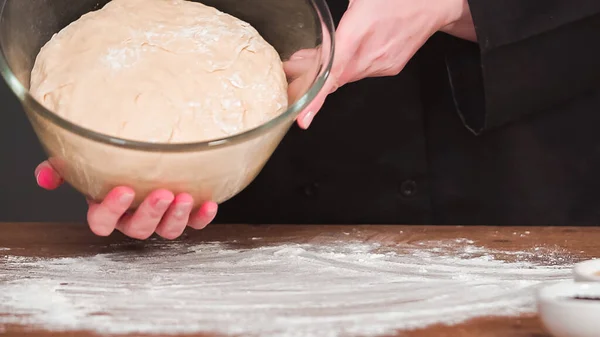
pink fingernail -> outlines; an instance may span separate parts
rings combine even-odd
[[[208,207],[206,210],[206,215],[211,216],[212,216],[216,215],[217,211],[217,207],[213,206],[212,207]]]
[[[302,119],[302,121],[304,128],[308,128],[308,127],[312,122],[312,121],[314,118],[315,114],[313,111],[309,111]]]
[[[123,193],[119,198],[119,202],[121,205],[128,206],[132,202],[134,198],[134,194],[130,193]]]
[[[40,174],[42,170],[40,170],[35,173],[35,177],[37,184],[41,186],[40,181]]]
[[[182,217],[186,215],[187,212],[188,214],[192,206],[192,203],[184,202],[186,203],[181,203],[176,205],[175,209],[174,214],[176,217]]]
[[[53,179],[52,174],[47,171],[48,170],[42,169],[37,173],[36,180],[39,186],[46,188],[48,188],[52,187]]]
[[[168,208],[172,201],[167,199],[160,199],[155,203],[156,207],[160,209],[164,209]]]

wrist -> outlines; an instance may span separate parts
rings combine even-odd
[[[477,42],[477,37],[472,17],[468,0],[442,0],[449,4],[446,14],[438,31],[443,32],[468,41]]]
[[[454,26],[458,23],[467,20],[465,19],[471,20],[471,15],[468,0],[441,0],[444,6],[441,7],[445,9],[441,21],[440,30],[442,31],[448,27]]]

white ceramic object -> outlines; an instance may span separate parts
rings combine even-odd
[[[575,281],[582,282],[600,282],[600,259],[593,259],[591,260],[584,261],[575,265],[573,270],[573,274]]]
[[[583,282],[567,281],[546,285],[538,289],[537,296],[537,305],[540,318],[549,333],[556,337],[596,337],[600,336],[600,282]],[[584,300],[572,299],[576,296],[597,297],[599,300]]]

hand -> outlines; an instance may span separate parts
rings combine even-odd
[[[330,77],[321,92],[315,99],[298,117],[298,125],[305,129],[309,127],[315,115],[322,106],[327,96],[337,90],[340,86],[369,77],[393,76],[398,74],[413,56],[434,33],[440,31],[473,41],[477,40],[467,0],[396,0],[392,1],[378,0],[350,0],[348,8],[341,20],[336,31],[336,50]],[[294,73],[300,73],[304,64],[314,50],[301,50],[291,57],[285,66],[290,77],[294,77]]]
[[[100,204],[88,201],[89,207],[87,219],[92,232],[99,236],[108,236],[116,229],[129,237],[142,240],[147,239],[155,232],[162,237],[168,239],[174,239],[180,236],[187,226],[197,229],[202,229],[212,222],[217,212],[218,205],[213,202],[205,203],[195,214],[191,214],[193,203],[193,199],[191,195],[184,193],[176,195],[167,190],[157,190],[151,193],[133,214],[126,213],[134,198],[134,191],[127,187],[117,187],[110,192]],[[54,190],[62,184],[63,180],[47,161],[40,164],[35,171],[36,180],[39,186],[48,190]]]

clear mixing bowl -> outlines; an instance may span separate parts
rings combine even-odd
[[[330,12],[324,0],[206,0],[199,1],[248,22],[256,28],[266,40],[276,48],[284,62],[298,50],[311,49],[312,53],[305,54],[308,66],[289,85],[289,107],[283,114],[256,128],[226,138],[197,143],[165,144],[139,142],[108,136],[74,124],[43,107],[28,91],[31,71],[40,48],[56,33],[85,13],[102,7],[110,0],[1,0],[3,5],[0,20],[0,68],[2,75],[21,102],[30,122],[52,165],[67,182],[91,200],[100,201],[114,187],[123,185],[133,188],[136,193],[133,209],[152,191],[159,188],[165,188],[175,193],[186,192],[192,195],[197,206],[206,201],[224,202],[238,193],[254,180],[299,114],[315,97],[322,88],[331,68],[334,49],[334,27]]]

